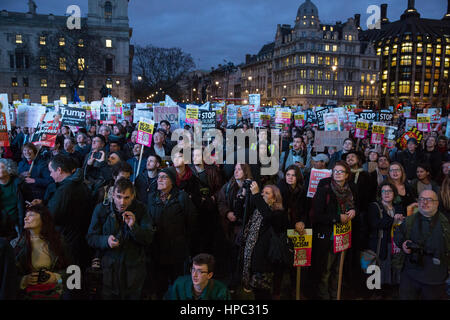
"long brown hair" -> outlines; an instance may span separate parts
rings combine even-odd
[[[398,162],[392,162],[389,167],[389,172],[390,172],[391,168],[394,165],[400,166],[399,167],[402,173],[402,176],[400,180],[401,184],[404,184],[406,180],[406,172],[402,164]],[[388,172],[387,181],[388,181],[394,185],[395,185],[395,183],[393,179],[391,178],[389,173]]]
[[[270,188],[275,198],[275,202],[271,205],[272,209],[277,210],[283,210],[283,203],[281,193],[278,187],[274,185],[267,185],[263,187],[266,188]]]
[[[440,194],[441,202],[443,206],[446,210],[449,210],[450,208],[450,177],[448,174],[444,179],[440,189]]]
[[[47,207],[41,204],[34,205],[26,208],[26,212],[32,212],[40,214],[42,225],[39,237],[47,243],[49,251],[57,258],[57,262],[55,268],[58,269],[65,268],[68,263],[67,258],[64,253],[60,234],[55,228],[53,220],[50,212]],[[32,250],[30,236],[30,230],[25,229],[22,235],[25,239],[27,248],[27,255],[26,259],[27,265],[31,271],[32,269]]]

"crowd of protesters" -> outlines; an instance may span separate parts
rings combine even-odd
[[[182,150],[171,155],[175,145],[186,141],[171,141],[171,123],[162,120],[155,129],[151,148],[136,143],[137,130],[134,124],[124,121],[111,126],[93,124],[74,133],[68,127],[62,127],[54,146],[37,148],[31,141],[32,129],[15,127],[10,134],[10,147],[3,147],[0,162],[0,299],[249,299],[294,299],[296,290],[295,267],[282,259],[275,262],[271,249],[274,235],[284,235],[290,228],[302,235],[308,227],[313,229],[312,266],[302,268],[302,299],[337,299],[338,277],[341,255],[333,252],[333,224],[352,222],[352,240],[344,261],[342,295],[347,299],[446,299],[450,252],[450,160],[448,139],[440,132],[425,133],[421,142],[410,138],[404,151],[399,146],[390,151],[363,140],[345,139],[341,148],[328,147],[324,152],[316,152],[314,146],[315,128],[308,125],[302,128],[292,127],[283,134],[279,150],[279,172],[271,176],[260,175],[261,163],[209,163],[198,150],[193,150],[191,163],[186,163]],[[377,263],[381,270],[381,290],[368,290],[360,260],[361,252],[369,249],[377,253]],[[331,176],[320,181],[313,199],[307,197],[311,169],[332,169]],[[82,289],[68,289],[66,283],[70,265],[80,266]],[[270,154],[275,151],[260,139],[256,147]],[[212,160],[221,146],[215,139]],[[240,130],[253,130],[250,124],[244,122]],[[237,146],[247,152],[256,146]]]

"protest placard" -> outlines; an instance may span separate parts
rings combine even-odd
[[[186,108],[186,120],[185,122],[192,125],[198,122],[199,116],[199,110],[197,106],[189,105]]]
[[[385,124],[381,122],[374,122],[372,126],[371,144],[380,144],[380,146],[383,142],[385,130]]]
[[[296,127],[303,127],[305,123],[305,113],[303,112],[298,112],[294,114],[294,123]]]
[[[155,106],[154,108],[153,106],[154,121],[159,124],[161,122],[160,121],[164,120],[168,121],[171,125],[171,129],[175,129],[179,127],[178,116],[179,112],[178,111],[178,106],[165,107],[159,106]]]
[[[312,168],[311,171],[310,175],[310,179],[307,193],[307,197],[312,198],[313,198],[317,190],[317,187],[321,179],[326,178],[331,176],[332,170],[322,169],[318,169]]]
[[[417,114],[417,128],[419,131],[426,132],[430,132],[431,130],[431,115],[429,114],[419,113],[421,114]]]
[[[260,107],[260,94],[249,94],[249,99],[248,103],[251,105],[254,105],[256,107]]]
[[[339,116],[337,112],[330,112],[323,115],[324,126],[324,130],[327,131],[339,131],[340,129],[340,125]]]
[[[226,108],[227,112],[226,117],[228,126],[233,126],[237,125],[237,107],[233,105],[228,105]]]
[[[17,111],[17,126],[22,127],[32,128],[36,128],[38,125],[40,121],[42,115],[46,113],[46,107],[44,106],[35,106],[19,105]]]
[[[141,118],[138,125],[138,132],[136,140],[136,143],[140,144],[144,146],[150,147],[152,142],[152,136],[154,128],[154,121],[153,121],[149,119],[145,119]]]
[[[64,106],[61,106],[59,109],[61,113],[62,117],[61,122],[62,120],[62,125],[72,126],[85,127],[86,125],[86,112],[84,109],[80,108],[76,108]]]
[[[201,121],[202,129],[202,133],[209,129],[215,129],[216,127],[216,111],[210,111],[200,110],[200,115],[199,120]]]
[[[324,114],[328,113],[330,109],[330,107],[326,106],[324,107],[316,107],[315,109],[315,113],[319,130],[324,130],[325,125],[324,122]]]
[[[6,94],[0,94],[0,111],[4,113],[5,117],[5,122],[8,131],[11,131],[11,120],[9,107],[8,100],[8,95]]]
[[[138,123],[140,118],[149,119],[153,119],[153,113],[152,109],[148,108],[135,108],[134,110],[133,119],[133,123]]]
[[[10,145],[9,140],[7,125],[6,116],[4,112],[0,111],[0,147],[7,147]]]
[[[355,138],[364,139],[368,136],[367,135],[369,127],[369,121],[364,119],[359,119],[356,123]]]
[[[442,109],[440,108],[429,108],[427,114],[431,115],[430,116],[431,123],[439,123],[441,119],[441,115]]]
[[[294,260],[293,267],[302,267],[311,266],[312,242],[312,229],[305,229],[305,234],[301,235],[293,229],[287,229],[287,235],[291,240],[293,244],[294,248]]]
[[[334,253],[336,253],[344,251],[350,248],[351,248],[351,221],[348,222],[344,224],[340,223],[333,224],[333,247]]]
[[[416,128],[417,123],[416,119],[406,119],[405,126],[405,131],[409,131],[412,127]]]

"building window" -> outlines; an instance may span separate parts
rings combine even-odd
[[[432,44],[427,44],[427,53],[433,53],[433,51]]]
[[[423,51],[423,44],[422,43],[418,43],[417,46],[417,53],[422,53]]]
[[[108,89],[112,89],[112,81],[109,79],[107,79],[106,82],[106,86]]]
[[[414,87],[414,93],[416,94],[420,94],[420,81],[415,81],[414,84],[415,82]]]
[[[41,104],[43,104],[43,105],[48,103],[48,95],[41,95]]]
[[[337,45],[333,45],[333,52],[337,52],[338,50],[338,46]]]
[[[46,70],[47,68],[47,60],[45,56],[40,56],[40,69],[42,70]]]
[[[422,57],[421,56],[417,56],[416,59],[416,65],[421,66],[422,64]]]
[[[326,52],[330,51],[330,45],[326,44],[325,46],[325,50]]]
[[[434,79],[437,80],[439,80],[440,76],[440,70],[439,69],[435,69]]]
[[[111,58],[106,58],[105,61],[105,72],[108,73],[112,73],[113,71],[113,59]]]
[[[395,94],[395,82],[391,82],[390,87],[390,94],[393,95]]]
[[[60,88],[66,88],[67,86],[66,81],[64,80],[60,80]]]
[[[426,68],[425,73],[425,79],[431,79],[431,68]]]
[[[85,81],[83,80],[81,80],[78,86],[78,88],[85,88]]]
[[[306,70],[302,69],[299,73],[300,73],[300,79],[306,79]]]
[[[46,37],[44,36],[40,36],[39,44],[42,45],[46,45]]]
[[[15,101],[19,100],[19,95],[17,93],[13,93],[12,97],[13,101]]]
[[[438,44],[436,47],[436,55],[441,55],[442,53],[442,45]]]
[[[323,71],[321,70],[316,71],[319,72],[317,74],[317,78],[321,80],[322,78],[323,80]]]
[[[409,42],[405,43],[403,43],[402,46],[401,52],[404,53],[408,53],[412,52],[413,47],[412,49],[413,44]]]
[[[389,48],[387,45],[384,49],[384,53],[383,54],[384,56],[388,56],[389,54]]]
[[[363,96],[364,94],[364,88],[365,87],[361,86],[360,91],[360,96]]]
[[[396,43],[394,46],[393,44],[392,53],[393,54],[397,54],[397,50],[398,46]],[[403,48],[402,49],[403,51]]]
[[[23,80],[23,85],[24,87],[28,87],[29,86],[29,82],[28,77],[24,77]]]
[[[67,104],[67,96],[63,95],[64,96],[60,96],[60,99],[63,104]]]
[[[66,71],[66,58],[64,57],[60,57],[59,60],[59,69],[62,71]]]
[[[432,57],[430,56],[426,56],[426,66],[432,66]]]
[[[424,87],[423,94],[425,95],[429,95],[429,91],[430,87],[429,89],[430,83],[427,81],[424,82]]]
[[[344,96],[352,96],[353,94],[353,87],[351,86],[344,86]]]
[[[392,57],[391,63],[391,67],[395,67],[397,64],[397,58],[396,57]]]
[[[436,57],[435,60],[435,67],[440,67],[441,65],[441,58],[440,57]]]
[[[104,16],[106,20],[111,20],[112,18],[112,5],[110,1],[106,1],[105,3],[104,10]]]
[[[83,95],[79,95],[80,100],[83,102],[85,102],[85,96]]]
[[[301,84],[299,87],[298,92],[299,95],[305,95],[306,93],[306,85]]]
[[[381,55],[382,48],[378,48],[377,51],[377,55]]]
[[[384,94],[384,96],[387,92],[387,84],[388,83],[384,82],[382,84],[382,94]]]
[[[331,80],[331,72],[326,72],[325,75],[326,80]]]
[[[388,76],[388,70],[384,70],[383,73],[382,78],[383,80],[387,80]]]
[[[316,78],[315,77],[315,71],[314,70],[310,70],[309,74],[309,78],[312,79]]]
[[[400,81],[399,84],[399,94],[409,94],[410,90],[410,82],[408,81]]]
[[[323,64],[323,57],[322,56],[318,56],[318,60],[317,58],[318,62],[318,64],[321,65]]]
[[[446,55],[450,55],[450,45],[447,45],[446,48],[446,52],[445,53]]]
[[[316,63],[315,62],[315,56],[312,55],[310,58],[311,65],[312,64]]]
[[[338,59],[339,58],[335,57],[333,59],[333,65],[338,66]]]
[[[59,40],[59,46],[65,46],[65,38],[64,37],[60,37]]]
[[[112,48],[112,40],[110,39],[106,39],[106,47],[108,48]]]
[[[28,93],[24,93],[23,95],[23,99],[28,99],[29,100],[30,99],[30,95]]]
[[[328,55],[326,58],[325,56],[325,63],[326,65],[330,65],[331,63],[331,59]]]
[[[317,85],[316,92],[317,95],[322,95],[323,93],[323,86],[321,85]]]
[[[407,55],[409,56],[402,56],[401,58],[400,65],[404,66],[405,65],[411,65],[411,56]]]
[[[82,71],[85,69],[85,59],[83,58],[78,58],[78,68],[81,72]]]
[[[23,42],[22,35],[20,34],[16,34],[15,41],[16,44],[22,44]]]
[[[312,95],[314,94],[314,85],[309,85],[309,94]]]
[[[433,89],[433,95],[437,95],[438,93],[438,82],[434,82]]]
[[[445,58],[444,66],[445,68],[449,68],[450,66],[450,58]]]
[[[40,80],[41,86],[42,87],[47,87],[47,79],[44,79],[44,78]]]
[[[18,82],[17,77],[13,77],[11,80],[11,85],[12,87],[16,87],[18,86]]]
[[[446,79],[448,79],[449,71],[448,70],[444,70],[443,78]]]

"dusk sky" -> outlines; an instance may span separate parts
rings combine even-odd
[[[298,8],[305,0],[149,0],[129,0],[129,21],[134,33],[130,43],[137,45],[145,45],[150,44],[161,47],[179,47],[184,51],[191,54],[196,64],[196,68],[208,70],[225,59],[236,64],[244,62],[246,53],[256,54],[263,45],[274,40],[277,24],[288,24],[293,25]],[[344,22],[357,13],[361,14],[361,24],[364,30],[369,14],[366,13],[368,6],[388,3],[387,15],[390,21],[397,21],[407,6],[407,0],[312,0],[318,8],[321,23],[334,23],[338,21]],[[68,6],[74,4],[80,5],[82,16],[87,16],[88,0],[36,0],[38,14],[47,14],[64,15]],[[447,0],[415,0],[415,6],[424,18],[442,19],[447,9]],[[0,10],[5,9],[9,11],[24,12],[28,11],[28,0],[0,0]]]

